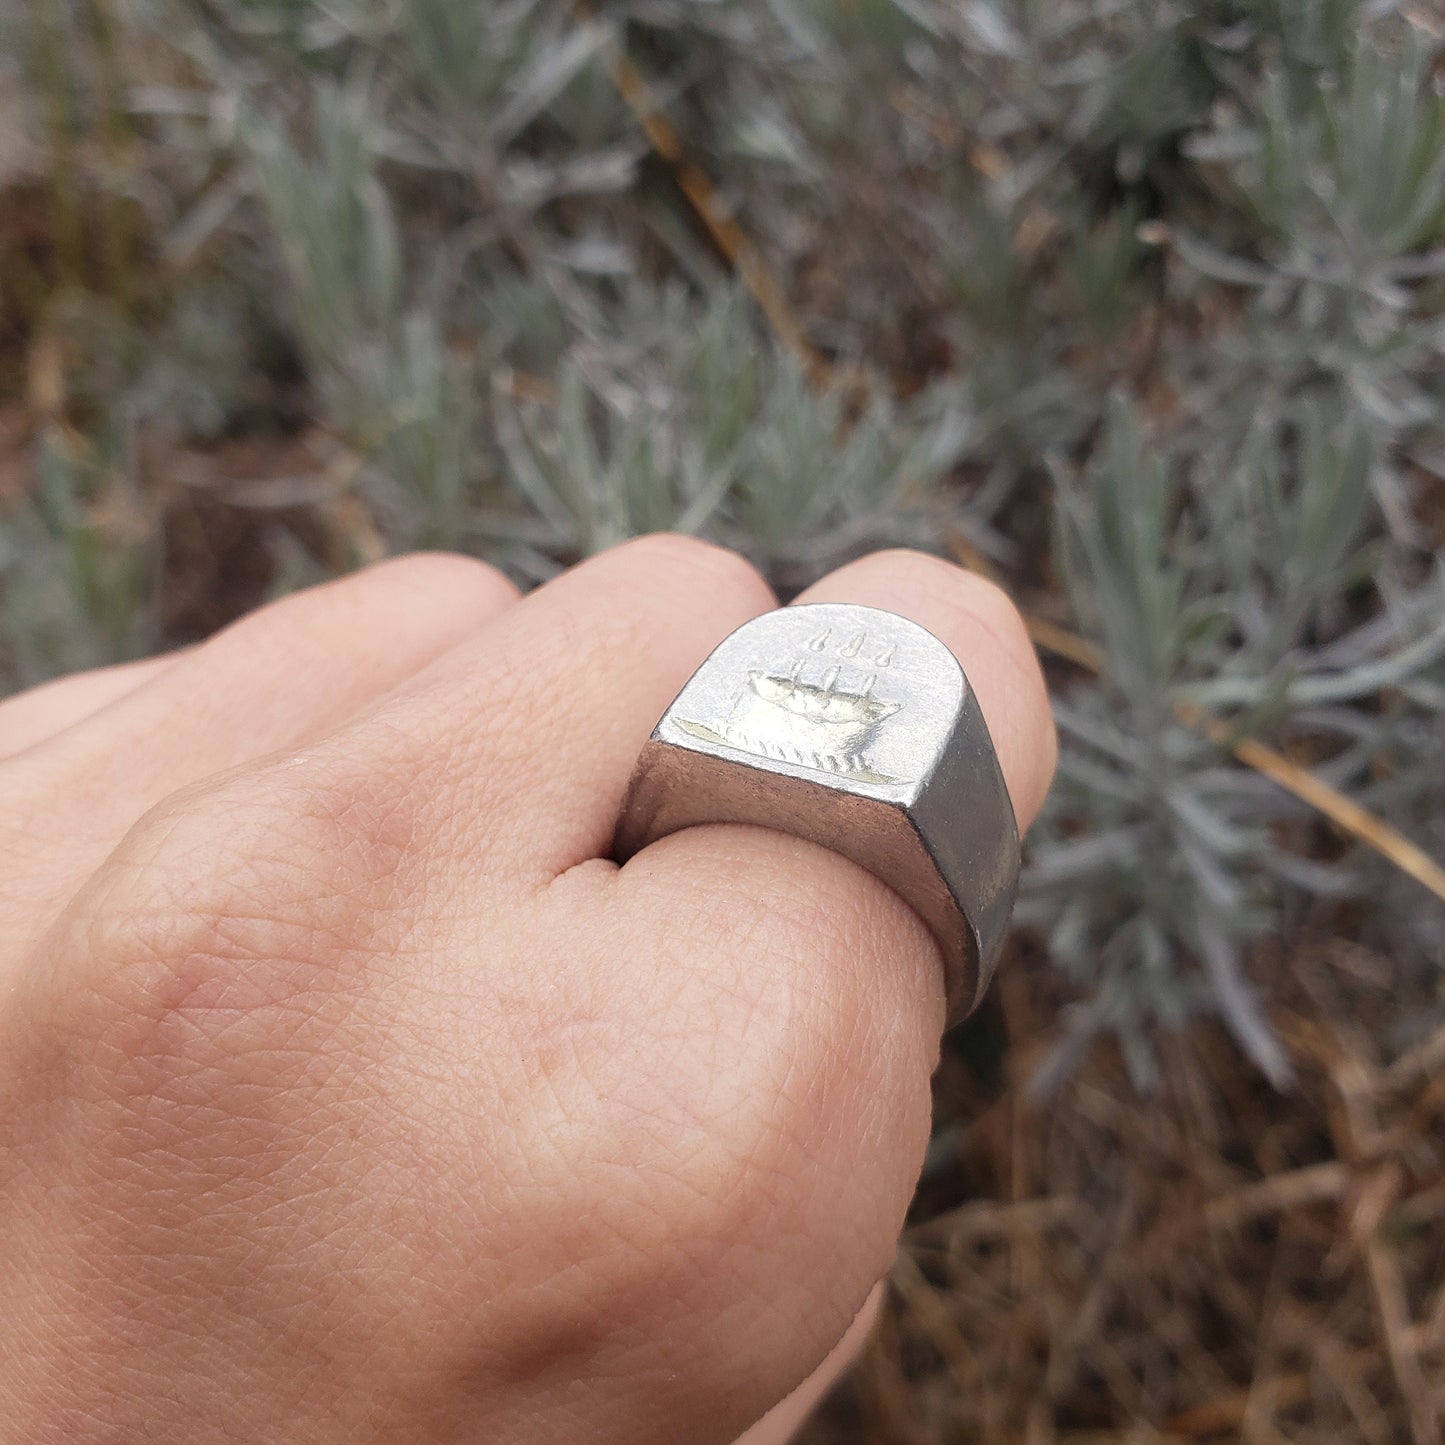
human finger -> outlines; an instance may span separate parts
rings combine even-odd
[[[1018,608],[998,585],[933,555],[896,548],[866,556],[825,576],[795,599],[798,603],[845,602],[893,611],[920,623],[946,643],[957,657],[981,704],[1022,832],[1032,822],[1050,785],[1057,758],[1057,743],[1041,669]]]
[[[797,1431],[828,1393],[857,1361],[877,1320],[887,1286],[881,1281],[874,1289],[842,1338],[817,1369],[802,1383],[737,1440],[736,1445],[788,1445]]]
[[[164,656],[89,670],[42,683],[0,701],[0,760],[39,743],[142,686],[172,664],[175,656]]]
[[[512,605],[518,590],[500,571],[470,558],[419,554],[387,561],[335,582],[290,595],[251,614],[155,673],[118,699],[21,754],[0,762],[0,857],[7,865],[0,887],[0,910],[10,901],[24,910],[32,930],[48,921],[47,901],[63,900],[101,862],[130,827],[155,804],[184,787],[276,750],[301,745],[338,725],[366,703],[395,686]]]
[[[748,563],[731,551],[683,535],[654,535],[631,540],[591,558],[528,595],[482,634],[464,641],[381,702],[336,739],[337,748],[404,792],[430,795],[451,828],[462,789],[472,833],[458,842],[458,867],[496,869],[506,857],[528,878],[544,881],[609,851],[622,796],[639,749],[661,711],[712,647],[737,626],[776,604],[770,587]]]

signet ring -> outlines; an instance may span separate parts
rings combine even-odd
[[[886,610],[854,605],[823,603],[788,606],[754,618],[727,636],[700,666],[662,716],[639,754],[620,815],[613,853],[623,863],[653,841],[690,826],[706,823],[749,823],[801,837],[848,858],[891,886],[930,927],[943,953],[949,1022],[957,1022],[975,1007],[992,977],[1012,910],[1020,868],[1017,823],[994,747],[974,692],[950,648],[920,625]]]

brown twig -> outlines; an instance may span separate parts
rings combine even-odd
[[[901,1250],[895,1262],[892,1280],[914,1317],[926,1332],[960,1388],[968,1390],[977,1372],[977,1363],[969,1344],[915,1260],[907,1250]]]
[[[1392,1374],[1407,1409],[1414,1445],[1443,1445],[1440,1424],[1421,1365],[1406,1292],[1397,1261],[1380,1237],[1380,1226],[1398,1194],[1401,1180],[1398,1168],[1385,1165],[1368,1179],[1352,1220],[1352,1233],[1364,1264]]]
[[[1203,1210],[1203,1222],[1209,1228],[1231,1228],[1260,1217],[1306,1205],[1338,1199],[1344,1195],[1350,1184],[1350,1170],[1340,1161],[1327,1161],[1322,1163],[1274,1175],[1226,1195],[1211,1200]]]
[[[725,203],[707,173],[690,159],[675,128],[660,108],[645,77],[619,44],[608,52],[607,67],[613,85],[638,122],[656,154],[669,166],[682,192],[714,242],[750,292],[781,342],[796,356],[813,386],[825,386],[833,377],[828,360],[811,343],[786,298],[785,292]],[[576,12],[585,19],[591,14],[587,0],[576,0]]]
[[[1243,1420],[1250,1400],[1251,1387],[1242,1387],[1173,1414],[1165,1422],[1165,1429],[1193,1440],[1220,1435],[1237,1429]],[[1275,1408],[1282,1409],[1306,1403],[1311,1399],[1315,1385],[1311,1370],[1304,1370],[1270,1377],[1269,1383]],[[1337,1368],[1347,1363],[1356,1368],[1370,1365],[1377,1358],[1373,1349],[1360,1349],[1337,1363]]]
[[[1235,738],[1229,725],[1192,704],[1179,702],[1174,711],[1182,723],[1230,751],[1237,760],[1271,780],[1326,818],[1343,833],[1363,843],[1445,901],[1445,869],[1408,838],[1306,769],[1254,738]],[[1036,645],[1096,674],[1104,672],[1104,657],[1098,646],[1045,618],[1030,615],[1024,620]]]
[[[1330,820],[1341,831],[1365,843],[1441,899],[1445,901],[1445,868],[1388,824],[1311,773],[1255,739],[1233,739],[1228,725],[1194,707],[1182,705],[1177,709],[1182,720],[1212,740],[1229,747],[1237,759],[1272,780]]]
[[[1067,1222],[1079,1207],[1078,1201],[1070,1197],[1024,1199],[1010,1202],[974,1200],[933,1217],[909,1231],[908,1238],[913,1245],[944,1244],[953,1247],[985,1241],[1003,1241],[1038,1234]]]
[[[1343,833],[1364,843],[1445,901],[1445,868],[1393,827],[1298,764],[1256,739],[1235,737],[1228,724],[1183,701],[1174,710],[1182,723],[1230,751],[1238,761],[1267,777],[1326,818]],[[1024,622],[1035,645],[1095,674],[1105,672],[1106,660],[1100,647],[1047,618],[1028,613]],[[997,581],[986,561],[973,548],[965,551],[954,538],[950,544],[959,562]]]

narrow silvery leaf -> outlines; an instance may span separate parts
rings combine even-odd
[[[606,22],[591,20],[581,24],[547,48],[513,83],[509,98],[491,119],[489,130],[495,142],[503,144],[532,122],[610,42],[612,30]]]

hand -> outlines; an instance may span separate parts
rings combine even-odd
[[[826,849],[762,829],[709,825],[665,838],[620,869],[605,856],[628,773],[650,725],[716,641],[775,602],[761,578],[733,554],[677,537],[641,539],[594,558],[522,600],[495,570],[456,557],[408,557],[281,601],[179,656],[64,680],[0,705],[0,1414],[8,1442],[697,1442],[726,1442],[802,1381],[839,1339],[890,1261],[925,1143],[942,1005],[940,958],[923,924],[885,884]],[[986,713],[1022,824],[1036,812],[1054,766],[1054,738],[1039,671],[1016,612],[999,591],[941,561],[895,551],[841,568],[806,595],[903,612],[945,639],[963,663]]]

